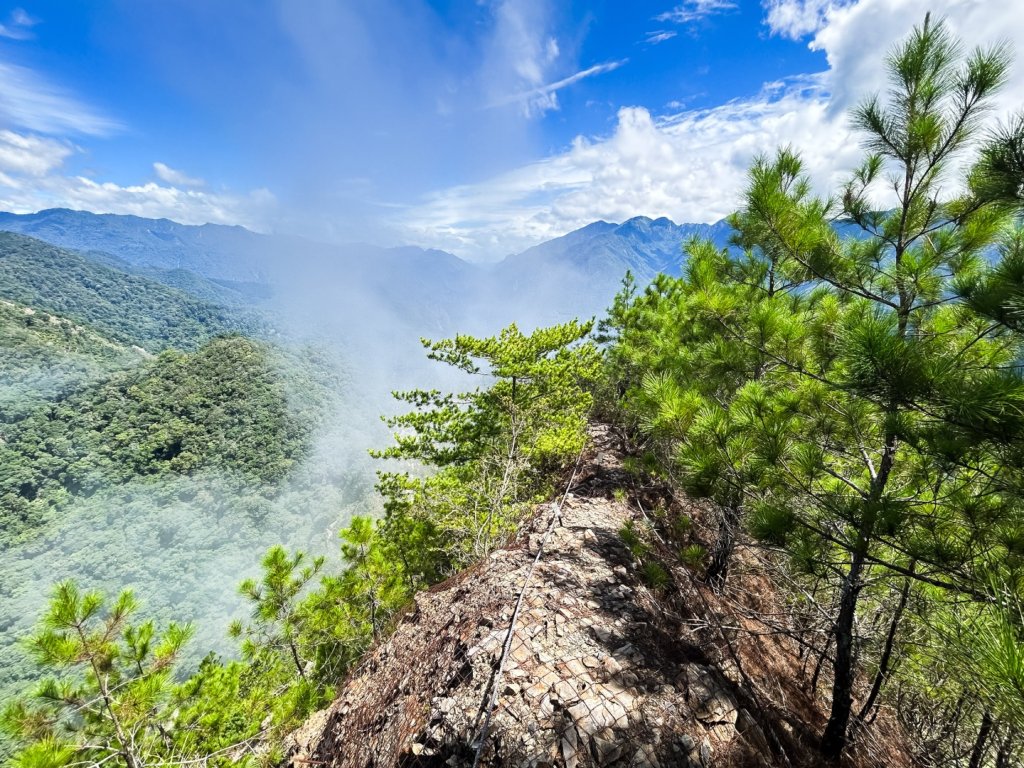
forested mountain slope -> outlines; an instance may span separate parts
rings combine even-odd
[[[9,422],[22,418],[33,408],[41,403],[77,389],[115,370],[133,366],[148,356],[140,348],[116,342],[88,328],[65,318],[0,298],[0,347],[4,363],[0,371],[0,423]]]
[[[331,532],[347,519],[350,505],[363,501],[370,487],[357,433],[368,420],[342,407],[348,384],[337,355],[243,336],[239,329],[264,334],[266,326],[245,308],[219,301],[219,289],[187,272],[179,276],[182,287],[198,286],[204,298],[129,271],[119,260],[101,254],[81,255],[20,235],[2,233],[0,239],[0,700],[7,701],[39,676],[25,648],[15,642],[31,628],[55,580],[72,576],[114,588],[128,581],[160,616],[190,616],[201,641],[187,653],[194,664],[209,651],[226,647],[226,625],[241,603],[232,590],[240,575],[258,569],[259,553],[276,542],[298,540],[320,551],[329,547]],[[11,744],[0,736],[0,759]],[[321,461],[311,462],[318,449],[326,451]]]
[[[271,484],[282,479],[308,450],[314,422],[310,411],[300,416],[290,413],[284,379],[271,351],[263,345],[239,336],[212,340],[192,354],[169,351],[150,361],[37,407],[23,417],[2,427],[0,451],[0,524],[6,541],[80,497],[139,478],[158,478],[168,475],[186,476],[196,471],[216,469],[256,483]],[[314,386],[308,379],[295,389]]]
[[[236,331],[259,332],[263,330],[254,318],[226,309],[223,305],[202,299],[147,278],[126,272],[30,237],[4,232],[0,236],[0,297],[39,310],[43,310],[93,328],[114,341],[139,346],[152,353],[172,346],[182,349],[192,349],[216,334]]]

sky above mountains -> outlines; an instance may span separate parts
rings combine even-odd
[[[700,0],[556,2],[533,0],[129,0],[83,3],[26,0],[18,5],[0,2],[0,209],[21,212],[58,207],[169,218],[186,223],[226,223],[323,239],[422,244],[473,259],[494,259],[600,219],[619,221],[638,215],[711,223],[733,210],[751,157],[785,143],[799,149],[823,191],[855,163],[859,153],[846,124],[847,110],[867,94],[885,88],[882,54],[930,10],[947,21],[969,46],[1008,40],[1018,53],[1011,81],[999,98],[1003,115],[1024,105],[1024,5],[996,0]]]

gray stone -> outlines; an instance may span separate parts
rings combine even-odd
[[[564,731],[560,739],[560,749],[566,768],[575,768],[578,764],[578,738],[576,729],[570,725]]]
[[[701,744],[699,749],[700,761],[704,768],[711,768],[712,749],[708,739],[704,739]]]
[[[603,732],[593,738],[593,748],[599,766],[606,766],[611,764],[617,760],[622,756],[623,746],[617,738],[609,732]]]
[[[736,722],[736,730],[743,738],[749,744],[758,752],[765,755],[771,754],[771,749],[767,739],[762,729],[747,710],[740,708]]]
[[[633,768],[660,768],[660,763],[655,755],[649,752],[647,748],[642,747],[637,750],[629,764]]]
[[[615,724],[616,718],[598,697],[586,697],[576,704],[569,707],[568,711],[582,734],[591,735],[611,727]]]
[[[577,690],[569,681],[561,680],[554,685],[554,691],[558,701],[562,704],[567,706],[577,701],[579,697]]]

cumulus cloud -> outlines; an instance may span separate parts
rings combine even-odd
[[[677,221],[712,222],[734,210],[752,157],[788,144],[800,151],[818,190],[832,190],[862,155],[846,119],[849,109],[867,95],[887,88],[883,55],[932,9],[934,19],[944,17],[968,47],[1008,38],[1017,51],[1024,51],[1024,6],[1005,7],[997,14],[982,0],[867,0],[825,3],[809,2],[772,2],[765,4],[765,21],[776,34],[811,35],[810,48],[826,53],[828,71],[766,84],[758,94],[709,109],[658,116],[639,106],[621,108],[615,130],[607,136],[579,137],[564,152],[480,183],[439,190],[394,221],[404,238],[447,249],[470,258],[497,258],[600,219],[619,221],[638,215],[667,216]],[[1024,67],[1016,67],[1011,81],[998,98],[997,112],[1007,114],[1024,104]],[[675,11],[696,11],[700,3],[678,6]]]
[[[271,213],[275,202],[273,195],[266,189],[255,190],[247,195],[216,194],[151,183],[123,186],[108,182],[101,183],[81,176],[68,177],[50,177],[47,190],[65,206],[101,213],[128,214],[151,218],[168,218],[187,224],[219,223],[232,225],[241,224],[257,231],[266,231],[268,227],[267,215]]]
[[[73,146],[64,141],[37,136],[20,134],[10,130],[0,130],[0,169],[11,179],[10,174],[32,178],[42,177],[63,165],[64,161],[74,152]]]
[[[201,178],[189,176],[185,173],[170,167],[162,162],[153,162],[153,168],[155,173],[160,180],[172,185],[186,187],[201,187],[205,186],[205,181]]]
[[[773,34],[795,40],[816,32],[823,27],[830,10],[835,7],[840,7],[849,3],[841,0],[766,0],[762,4],[765,11],[765,23]]]
[[[857,158],[844,124],[829,114],[827,93],[820,77],[800,79],[765,91],[753,99],[730,103],[714,109],[687,112],[656,118],[643,107],[621,108],[614,133],[598,139],[577,138],[565,153],[503,175],[482,184],[460,186],[437,193],[421,205],[402,213],[406,236],[472,258],[496,258],[600,219],[620,221],[636,215],[667,216],[677,221],[716,221],[733,210],[751,158],[786,143],[805,149],[805,158],[817,183],[827,186],[839,180],[837,165],[847,168]]]
[[[734,9],[738,6],[730,0],[687,0],[672,9],[656,16],[655,20],[664,22],[668,21],[679,24],[691,23],[721,12]]]
[[[240,224],[259,231],[266,231],[276,214],[276,200],[268,190],[260,189],[244,194],[195,190],[180,182],[188,177],[162,178],[167,184],[120,185],[110,182],[102,182],[68,172],[66,162],[81,150],[64,140],[7,130],[0,130],[0,210],[25,213],[52,207],[65,207],[103,213],[130,214],[155,218],[167,217],[186,224],[218,223]]]
[[[1024,3],[1003,3],[995,13],[992,4],[983,0],[860,0],[828,8],[823,25],[810,42],[810,47],[827,55],[833,110],[847,110],[866,93],[881,91],[887,87],[883,55],[916,24],[922,23],[926,13],[931,12],[933,21],[945,18],[951,29],[967,47],[988,46],[999,41],[1008,41],[1018,55],[1011,73],[1012,79],[996,98],[996,110],[1002,112],[1020,108],[1024,99]]]

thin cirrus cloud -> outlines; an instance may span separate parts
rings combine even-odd
[[[16,40],[28,40],[34,37],[32,29],[39,21],[32,17],[23,9],[19,8],[15,8],[11,13],[7,22],[0,24],[0,37]]]
[[[13,64],[0,62],[0,122],[35,132],[54,135],[77,135],[108,136],[123,129],[122,123],[83,103],[28,68]]]
[[[653,17],[658,22],[670,22],[678,24],[686,24],[699,21],[709,16],[726,11],[737,9],[736,3],[729,0],[687,0],[672,9]]]
[[[491,103],[491,107],[502,106],[513,103],[518,103],[522,105],[525,113],[529,116],[558,108],[557,92],[587,78],[596,76],[613,71],[628,63],[628,59],[622,59],[598,64],[577,72],[559,80],[533,88],[527,91],[509,96]]]
[[[673,30],[659,30],[648,33],[644,42],[648,44],[655,45],[664,42],[677,36],[677,32]]]

